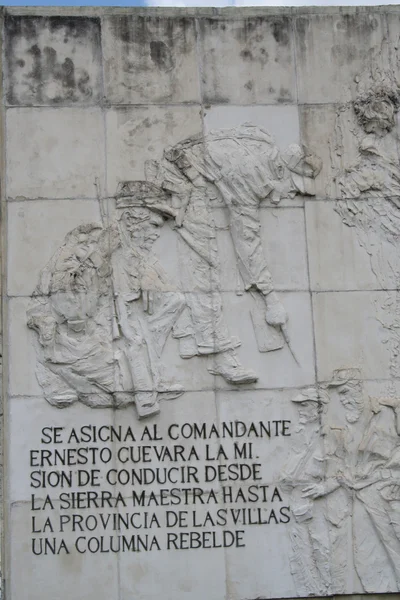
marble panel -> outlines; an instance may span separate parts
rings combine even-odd
[[[9,198],[96,198],[96,179],[103,190],[104,172],[104,150],[103,119],[101,111],[95,108],[63,108],[56,111],[51,108],[16,108],[7,110],[6,122],[7,166],[6,193]]]
[[[107,189],[109,195],[114,195],[119,182],[127,180],[140,179],[145,179],[145,162],[151,160],[161,160],[165,148],[190,136],[202,132],[200,106],[176,107],[149,107],[109,109],[106,115],[107,141]]]
[[[338,204],[334,200],[322,201],[312,201],[306,202],[305,210],[307,229],[307,240],[310,274],[311,288],[316,291],[353,290],[376,290],[382,287],[382,281],[386,279],[386,287],[393,288],[395,284],[395,275],[387,263],[386,270],[382,260],[379,269],[374,269],[374,257],[366,249],[356,227],[346,226],[338,212]],[[387,252],[396,252],[395,247],[388,245]],[[363,200],[357,206],[362,209]]]
[[[305,235],[304,212],[302,208],[261,207],[260,213],[261,235],[266,262],[271,273],[275,289],[280,290],[309,290]],[[244,285],[241,277],[229,228],[229,221],[226,209],[213,209],[213,215],[217,230],[217,238],[220,261],[220,282],[222,291],[234,291],[240,294],[244,293]]]
[[[63,201],[33,200],[28,202],[13,202],[8,204],[8,228],[10,233],[9,237],[8,258],[8,295],[13,296],[30,296],[38,285],[41,272],[62,244],[66,235],[75,228],[85,223],[101,222],[99,200],[69,200]]]
[[[165,18],[146,16],[121,15],[104,18],[102,31],[104,52],[106,99],[110,104],[146,104],[196,102],[200,100],[199,74],[196,49],[195,19],[186,17],[176,18]]]
[[[204,109],[204,121],[205,133],[215,129],[227,129],[237,127],[249,122],[262,128],[275,138],[278,147],[283,151],[291,144],[300,142],[300,133],[298,107],[294,105],[273,105],[265,106],[255,105],[249,106],[213,105]]]
[[[219,445],[219,441],[215,435],[210,433],[213,425],[217,423],[217,408],[214,391],[187,391],[174,399],[161,398],[159,405],[160,410],[157,416],[139,420],[134,406],[122,407],[114,413],[115,426],[125,431],[128,425],[136,442],[116,441],[115,448],[118,469],[125,472],[118,478],[112,475],[112,482],[116,481],[115,491],[129,500],[130,504],[136,508],[141,506],[160,507],[164,510],[187,510],[195,504],[200,505],[207,500],[207,492],[213,490],[217,496],[220,492],[221,486],[219,481],[206,474],[206,465],[215,464]],[[185,496],[185,489],[199,487],[205,492],[200,500],[193,497],[192,492]],[[144,504],[140,504],[140,495],[145,494]],[[134,502],[132,491],[138,495]],[[132,479],[132,469],[137,475]],[[170,491],[172,487],[174,491],[171,497]]]
[[[103,593],[110,597],[118,597],[118,563],[113,552],[90,552],[83,547],[84,539],[77,543],[82,545],[80,554],[74,547],[75,541],[78,537],[86,537],[86,544],[94,533],[89,531],[71,533],[65,524],[63,534],[59,532],[59,520],[63,513],[56,503],[53,510],[46,509],[36,523],[38,527],[40,521],[44,524],[44,516],[49,517],[54,523],[53,527],[57,534],[52,534],[49,528],[45,534],[31,534],[32,516],[30,503],[16,503],[11,508],[9,535],[9,544],[12,563],[9,583],[10,587],[9,592],[13,598],[26,598],[27,590],[32,600],[43,598],[61,598],[64,593],[63,589],[68,588],[68,595],[91,597],[92,593],[100,597]],[[56,554],[51,553],[50,546],[44,544],[43,539],[47,537],[52,548],[54,535],[57,539],[56,546]],[[42,539],[42,555],[35,555],[32,551],[32,539],[35,539],[36,549],[40,553],[40,539]],[[22,570],[17,567],[22,561],[26,567]],[[62,538],[68,553],[64,548],[60,549]],[[91,511],[82,511],[87,517]]]
[[[286,16],[262,16],[238,20],[205,18],[200,20],[200,44],[203,66],[203,99],[205,103],[216,104],[267,104],[292,103],[296,101],[294,62],[291,20]]]
[[[288,439],[295,435],[298,424],[298,411],[299,405],[291,401],[302,391],[296,388],[257,390],[259,389],[244,390],[240,388],[234,391],[220,390],[216,391],[216,401],[218,413],[218,422],[220,427],[224,424],[238,421],[246,424],[247,430],[242,426],[242,431],[246,433],[239,442],[252,442],[251,456],[245,457],[248,463],[252,459],[261,463],[260,473],[263,483],[270,485],[277,484],[281,481],[283,472],[291,451]],[[249,434],[249,424],[253,423],[259,425],[260,421],[264,424],[268,434],[263,430],[257,431],[257,436],[254,431]],[[237,441],[226,438],[223,442],[229,453],[234,454],[234,445]],[[231,483],[237,488],[243,485],[242,481]],[[253,482],[245,482],[248,487]]]
[[[65,104],[76,105],[97,104],[102,98],[102,76],[100,26],[100,19],[95,17],[86,17],[50,16],[52,17],[8,15],[5,21],[6,43],[6,97],[8,105],[46,105],[57,106]]]
[[[116,487],[109,484],[106,477],[108,471],[116,467],[115,445],[110,439],[110,429],[115,423],[115,413],[111,408],[105,408],[94,411],[89,407],[78,403],[63,409],[51,405],[42,397],[10,397],[8,409],[9,429],[14,441],[8,457],[8,469],[17,475],[12,479],[9,491],[10,503],[28,502],[30,507],[35,506],[39,514],[47,495],[57,503],[60,499],[60,494],[70,494],[65,497],[64,507],[71,501],[73,492],[101,489],[106,490],[115,496]],[[87,477],[87,473],[94,470],[92,483]],[[101,441],[98,436],[98,431],[103,427],[100,433]],[[31,499],[33,493],[36,499]]]
[[[121,600],[129,600],[133,593],[147,600],[161,594],[168,600],[183,599],[189,595],[194,598],[201,598],[205,596],[211,600],[217,600],[225,595],[226,587],[226,577],[224,553],[221,548],[202,550],[177,550],[174,545],[172,549],[150,552],[141,552],[137,554],[134,566],[128,554],[122,555],[120,563],[120,586]],[[165,538],[169,533],[168,529],[161,532],[160,538]],[[189,533],[183,528],[182,533],[188,537]],[[171,581],[166,587],[165,582],[166,580]],[[186,540],[183,545],[188,548]],[[159,576],[154,576],[155,570]]]
[[[315,179],[315,190],[317,198],[341,198],[343,193],[339,185],[338,180],[345,169],[356,163],[358,158],[358,130],[353,109],[350,105],[342,110],[334,105],[299,106],[300,132],[301,143],[314,150],[321,160],[321,171]]]
[[[398,298],[396,292],[348,291],[350,292],[328,292],[314,293],[313,298],[315,331],[318,377],[320,381],[329,381],[334,370],[350,368],[359,369],[363,379],[390,379],[392,370],[398,369],[396,343],[397,331],[395,327]]]
[[[250,384],[243,384],[244,388],[255,389],[265,389],[313,385],[315,378],[313,340],[310,295],[305,292],[282,292],[278,295],[288,317],[285,332],[286,337],[289,341],[290,347],[281,339],[282,348],[270,351],[265,351],[276,334],[275,328],[265,328],[265,302],[255,294],[248,292],[241,296],[233,292],[222,293],[223,305],[223,317],[230,335],[238,337],[242,344],[235,350],[240,363],[247,369],[251,369],[258,376],[258,382]],[[235,389],[219,376],[216,382],[218,389]]]
[[[354,98],[356,94],[357,83],[356,78],[360,76],[374,64],[379,68],[386,68],[388,61],[388,49],[384,42],[386,34],[386,16],[381,13],[371,11],[362,13],[311,14],[297,16],[294,21],[297,68],[297,83],[300,103],[314,104],[332,102],[344,103]]]

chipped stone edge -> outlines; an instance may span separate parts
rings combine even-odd
[[[62,7],[58,6],[48,7],[39,6],[23,7],[3,6],[2,11],[5,16],[9,15],[22,16],[76,16],[89,17],[120,16],[150,16],[179,18],[183,17],[212,18],[220,18],[236,20],[253,17],[286,16],[294,17],[313,14],[324,15],[355,15],[386,12],[393,13],[400,13],[400,5],[392,5],[370,6],[311,6],[293,7],[287,6],[279,7],[275,6],[253,7],[238,7],[232,6],[219,8],[213,7],[125,7]]]

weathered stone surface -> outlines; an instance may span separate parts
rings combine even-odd
[[[332,210],[332,202],[328,201],[315,201],[306,205],[307,243],[309,260],[311,289],[315,291],[373,290],[380,289],[379,273],[373,271],[373,257],[366,252],[354,234],[354,228],[344,227],[339,214]],[[394,280],[390,271],[384,274],[388,276],[387,287],[391,288],[395,286]],[[392,252],[396,252],[394,246]]]
[[[102,114],[98,108],[64,108],[57,112],[51,108],[22,108],[8,109],[6,120],[7,134],[7,174],[6,193],[9,199],[23,198],[27,199],[42,198],[96,198],[95,182],[98,180],[102,190],[104,185],[104,131]]]
[[[231,20],[203,18],[199,20],[200,32],[200,46],[202,55],[203,99],[205,103],[216,104],[228,103],[239,104],[263,104],[292,103],[296,101],[293,44],[293,38],[291,30],[291,22],[286,16],[276,17],[264,17],[260,17]]]
[[[8,105],[48,105],[71,104],[96,104],[101,98],[101,65],[100,18],[76,17],[65,18],[56,16],[46,18],[38,16],[26,17],[9,15],[5,21],[6,59],[7,79],[6,98]]]
[[[386,42],[386,15],[375,11],[360,13],[313,14],[300,15],[294,20],[297,63],[297,78],[300,103],[322,103],[345,102],[354,98],[356,85],[354,78],[372,64],[383,69],[388,68],[389,56]]]
[[[187,18],[137,17],[125,15],[105,18],[103,28],[106,99],[112,104],[139,104],[200,102],[199,66],[197,62],[195,20]]]
[[[322,381],[328,381],[336,368],[344,368],[350,364],[361,371],[360,376],[364,379],[390,379],[390,349],[386,339],[390,333],[390,325],[386,330],[383,326],[380,313],[388,302],[393,300],[394,293],[372,292],[350,292],[325,292],[317,293],[314,297],[315,328],[318,378]],[[390,310],[393,320],[396,314]],[[337,335],[337,331],[341,331],[341,335]]]
[[[105,114],[106,124],[107,146],[109,150],[107,165],[107,192],[110,196],[115,194],[119,182],[132,178],[145,179],[145,162],[151,160],[156,156],[161,157],[165,146],[170,145],[177,142],[187,135],[193,135],[201,131],[201,115],[200,106],[183,106],[171,107],[147,106],[145,107],[126,107],[109,109]]]
[[[398,598],[400,589],[400,120],[399,8],[216,9],[54,9],[5,9],[2,138],[2,272],[5,450],[5,600],[99,598],[244,600],[254,598]]]
[[[44,264],[48,262],[59,246],[59,239],[64,237],[69,231],[80,224],[83,219],[88,222],[101,220],[98,200],[82,200],[77,199],[56,201],[40,200],[16,201],[9,204],[8,211],[8,217],[10,228],[16,233],[9,239],[8,252],[9,265],[7,281],[8,285],[8,295],[29,297],[36,285],[41,270]],[[42,239],[46,239],[46,245],[41,244]],[[18,269],[13,268],[15,264],[21,265]],[[36,252],[32,252],[32,248],[36,248]]]

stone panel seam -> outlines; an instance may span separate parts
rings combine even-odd
[[[316,383],[318,380],[317,352],[316,343],[316,323],[314,313],[313,296],[313,292],[311,288],[311,273],[309,251],[309,244],[307,222],[307,214],[304,206],[304,222],[305,240],[306,252],[307,274],[309,285],[309,297],[310,301],[311,321],[312,330],[313,352],[314,373],[315,381]]]

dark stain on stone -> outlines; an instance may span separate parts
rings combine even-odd
[[[337,62],[341,67],[353,61],[357,58],[357,47],[353,44],[337,44],[332,47],[332,56]]]
[[[246,61],[251,61],[253,60],[253,56],[252,52],[248,49],[245,49],[240,52],[240,56]]]
[[[278,102],[281,103],[287,102],[291,100],[292,99],[290,90],[287,89],[282,86],[281,85],[279,92],[279,96],[277,99]]]
[[[240,26],[236,26],[234,30],[235,38],[240,42],[247,43],[250,37],[253,41],[256,36],[261,34],[254,33],[262,27],[265,21],[262,17],[258,17],[256,18],[248,18],[240,22]]]
[[[61,76],[62,82],[64,86],[71,89],[75,89],[76,85],[75,74],[75,67],[73,61],[67,57],[63,63],[61,67]]]
[[[150,41],[150,52],[151,58],[154,64],[157,65],[160,70],[167,71],[171,70],[174,66],[174,62],[170,48],[162,41]]]
[[[367,13],[363,19],[360,15],[354,14],[343,14],[342,17],[341,22],[337,23],[336,28],[341,29],[349,36],[362,34],[369,35],[379,27],[379,21],[375,18],[370,18]]]
[[[226,104],[230,103],[230,101],[229,97],[224,96],[220,95],[218,91],[216,90],[214,94],[209,93],[209,94],[205,93],[204,96],[204,103],[209,105],[209,107],[214,104]]]
[[[247,90],[251,91],[253,88],[253,81],[249,80],[249,82],[248,80],[244,86]]]
[[[300,50],[303,55],[305,54],[307,50],[306,37],[311,21],[302,17],[296,19],[295,24],[295,28],[297,36],[297,39]]]
[[[7,62],[7,100],[9,104],[23,105],[42,104],[57,104],[63,102],[92,102],[100,98],[101,55],[100,32],[100,19],[88,17],[50,17],[16,16],[9,15],[5,20],[5,43]],[[91,82],[89,74],[83,67],[76,68],[73,57],[79,44],[85,45],[92,54],[92,73],[95,79]],[[71,47],[67,49],[67,58],[64,49],[61,57],[58,52],[60,45],[64,48],[67,43]],[[27,46],[26,50],[20,49]]]
[[[67,57],[63,62],[58,61],[57,53],[54,48],[47,46],[44,47],[43,51],[35,44],[27,51],[33,57],[33,66],[31,71],[25,75],[27,79],[32,81],[32,86],[40,83],[37,90],[37,100],[40,102],[46,100],[44,89],[47,83],[52,81],[60,83],[59,89],[63,91],[53,97],[53,101],[57,103],[62,101],[66,98],[73,98],[77,88],[82,94],[86,94],[88,91],[87,83],[89,82],[89,75],[85,72],[81,72],[77,82],[75,76],[75,65],[71,58]]]
[[[186,17],[174,18],[170,18],[151,16],[138,16],[126,15],[119,17],[110,17],[109,20],[111,27],[112,34],[119,40],[130,47],[129,52],[133,50],[139,56],[145,57],[146,49],[151,41],[155,39],[157,43],[161,42],[165,44],[168,50],[176,49],[176,53],[187,53],[193,49],[194,31],[194,20]]]
[[[272,33],[275,40],[278,44],[287,46],[290,40],[289,31],[289,26],[288,19],[277,20],[272,22],[271,25]]]

